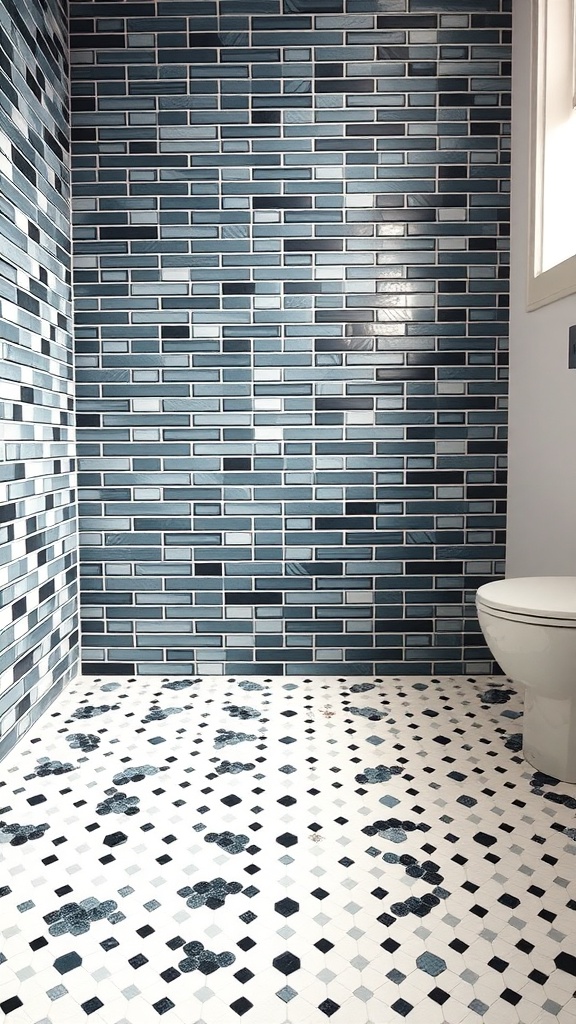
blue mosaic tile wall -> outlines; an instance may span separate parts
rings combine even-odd
[[[118,3],[72,1],[75,280],[85,668],[87,672],[191,673],[445,673],[490,671],[492,666],[472,606],[476,586],[504,572],[508,227],[510,0],[176,0]]]
[[[2,0],[0,7],[0,149],[1,191],[0,302],[1,306],[0,377],[1,454],[0,459],[0,581],[0,757],[7,751],[76,673],[78,664],[77,531],[73,421],[73,390],[71,312],[68,52],[66,8],[62,0]]]

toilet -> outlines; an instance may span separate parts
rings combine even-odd
[[[523,739],[523,756],[535,768],[564,782],[576,782],[576,576],[548,576],[500,579],[480,586],[477,591],[476,604],[479,622],[488,647],[506,675],[525,688]]]

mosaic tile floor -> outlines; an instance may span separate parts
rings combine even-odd
[[[330,1020],[347,1024],[470,1022],[538,1024],[576,1020],[576,788],[535,773],[520,757],[521,699],[503,679],[218,679],[83,680],[70,689],[0,767],[0,1009],[10,1024],[76,1024],[86,1018],[107,1024],[147,1024],[163,1017],[175,1024],[318,1024]]]

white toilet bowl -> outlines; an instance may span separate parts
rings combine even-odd
[[[475,598],[480,626],[489,649],[507,676],[526,687],[524,712],[523,755],[533,767],[565,782],[576,782],[576,576],[504,578],[481,586]]]

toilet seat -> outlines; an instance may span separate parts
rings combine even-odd
[[[477,606],[485,611],[498,617],[522,622],[567,628],[576,627],[576,576],[551,576],[549,577],[522,577],[497,580],[479,587],[476,596]]]
[[[527,762],[539,771],[566,782],[576,782],[576,576],[505,578],[478,587],[476,606],[480,629],[499,670],[514,683],[524,687],[523,753]]]

